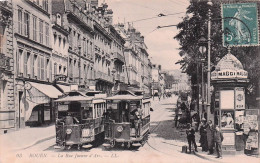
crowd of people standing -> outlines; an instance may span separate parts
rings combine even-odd
[[[199,143],[200,141],[200,145],[202,148],[202,152],[208,152],[208,155],[212,155],[214,152],[214,147],[215,149],[217,154],[217,158],[222,158],[222,147],[223,135],[219,128],[219,126],[213,126],[213,124],[211,120],[210,119],[207,123],[206,121],[207,120],[203,118],[201,124],[199,128],[200,138]],[[195,151],[197,151],[197,146],[195,140],[195,132],[193,132],[192,141],[190,136],[187,136],[189,147],[190,153],[191,151],[191,143],[193,143],[195,148]],[[189,128],[188,130],[190,131],[193,130]]]
[[[195,100],[191,100],[188,93],[181,93],[178,98],[177,101],[177,107],[175,111],[175,127],[178,128],[178,124],[182,123],[182,121],[180,120],[186,119],[185,123],[187,124],[187,128],[186,132],[188,144],[189,153],[191,153],[191,146],[193,145],[195,149],[195,152],[197,152],[197,145],[195,139],[195,132],[199,130],[200,136],[200,147],[202,147],[202,152],[208,152],[208,155],[212,155],[214,152],[214,148],[217,154],[217,158],[222,158],[222,142],[224,138],[222,133],[217,125],[214,126],[212,120],[208,120],[208,123],[205,118],[202,118],[200,124],[199,121],[200,117],[198,113],[191,115],[191,112],[196,110],[195,107]],[[182,110],[182,114],[180,118],[179,117],[179,111]],[[194,129],[192,126],[193,120],[195,122],[194,125],[195,123]],[[187,106],[185,107],[182,106]]]

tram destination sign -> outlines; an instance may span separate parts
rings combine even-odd
[[[234,3],[232,4],[222,4],[222,15],[223,21],[222,19],[223,38],[223,46],[256,46],[259,44],[258,27],[258,19],[257,4],[255,3]]]

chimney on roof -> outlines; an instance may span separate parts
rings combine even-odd
[[[108,23],[110,25],[114,24],[113,23],[113,13],[112,9],[107,9],[109,10],[106,10],[104,15],[105,19]]]

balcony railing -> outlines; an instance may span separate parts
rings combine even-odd
[[[100,71],[97,71],[95,75],[95,78],[98,79],[104,80],[109,82],[113,83],[113,77],[108,75],[109,74],[104,73]]]
[[[82,12],[83,11],[80,11],[78,7],[75,6],[79,5],[81,4],[77,4],[75,0],[74,2],[69,1],[65,1],[66,3],[66,12],[70,13],[67,15],[70,16],[76,21],[80,21],[80,25],[84,26],[88,28],[93,31],[94,30],[92,18],[87,14]]]
[[[115,74],[115,80],[118,81],[125,83],[125,76],[124,78],[123,74]]]
[[[117,59],[121,61],[122,62],[124,62],[124,58],[123,55],[119,54],[121,53],[115,52],[114,55],[114,59]]]

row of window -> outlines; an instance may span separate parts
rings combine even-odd
[[[65,36],[63,39],[59,36],[57,36],[57,34],[52,35],[54,36],[54,48],[58,47],[61,48],[61,46],[63,50],[64,49],[66,45],[66,40]],[[64,45],[61,45],[62,44]]]
[[[17,69],[18,75],[23,75],[23,77],[34,78],[34,79],[43,80],[51,80],[52,71],[51,70],[51,63],[50,58],[44,56],[39,54],[33,53],[32,52],[20,49],[18,50],[17,63]]]
[[[71,29],[70,27],[69,29],[69,33],[70,31],[69,38],[69,44],[72,49],[77,49],[79,53],[83,53],[84,57],[85,56],[92,54],[93,44],[91,40],[90,42],[90,40],[86,38],[81,36],[82,35],[76,32],[76,31]]]
[[[53,71],[55,77],[57,74],[62,74],[67,76],[67,67],[65,66],[59,65],[59,67],[57,63],[54,63],[54,73]]]
[[[87,79],[91,79],[93,74],[91,67],[86,65],[87,64],[83,64],[83,70],[82,68],[80,73],[79,70],[80,72],[80,67],[79,62],[70,58],[69,61],[68,70],[68,74],[69,78],[78,78],[79,76],[79,72],[81,76],[80,77],[85,80]]]
[[[47,46],[49,46],[49,24],[38,18],[34,15],[32,15],[28,12],[23,12],[22,8],[19,8],[18,11],[18,33],[33,40],[38,42]],[[31,20],[32,18],[32,22]],[[32,30],[31,28],[32,26]]]
[[[59,67],[57,63],[54,63],[54,68],[53,77],[52,74],[52,70],[51,61],[49,57],[45,57],[42,55],[33,53],[29,51],[21,50],[21,48],[18,52],[17,60],[18,66],[17,64],[17,69],[18,75],[23,75],[23,77],[31,78],[41,80],[47,80],[51,81],[55,75],[60,74],[68,75],[67,74],[67,67],[65,66],[59,65]]]
[[[49,6],[48,0],[29,0],[31,1],[38,6],[47,12],[49,11],[49,7],[48,4]]]

